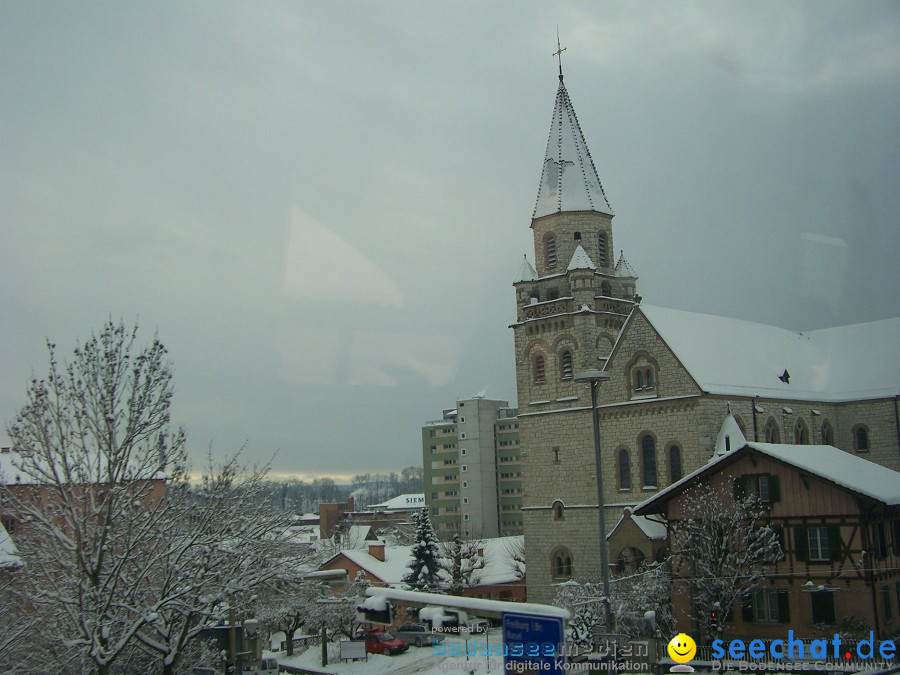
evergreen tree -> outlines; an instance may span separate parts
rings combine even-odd
[[[409,571],[402,580],[415,590],[437,592],[441,586],[441,573],[442,563],[438,540],[431,525],[427,508],[423,508],[419,513],[414,516],[416,531],[416,542],[412,548],[412,559],[409,565]]]

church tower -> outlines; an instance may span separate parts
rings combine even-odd
[[[533,218],[534,266],[525,258],[515,285],[517,321],[513,324],[524,481],[523,510],[528,568],[528,598],[539,603],[552,600],[557,582],[576,576],[583,578],[599,574],[598,512],[589,387],[574,380],[575,373],[589,369],[603,369],[625,319],[639,300],[636,291],[637,276],[623,256],[614,260],[613,213],[585,141],[560,71],[559,82]],[[604,474],[607,483],[614,474],[612,465]]]

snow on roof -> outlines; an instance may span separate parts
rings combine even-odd
[[[18,550],[15,544],[4,527],[0,522],[0,567],[17,566],[21,564],[19,557]]]
[[[619,526],[624,522],[626,518],[631,520],[643,533],[649,540],[665,540],[667,537],[667,530],[665,524],[651,519],[645,516],[641,516],[635,515],[630,507],[626,507],[623,511],[623,514],[607,536],[607,540],[611,538]]]
[[[520,535],[483,540],[485,565],[478,573],[478,581],[476,585],[481,586],[513,582],[519,580],[513,553],[523,545],[524,538]],[[412,546],[390,546],[384,545],[384,562],[369,554],[368,550],[342,550],[342,554],[355,564],[388,585],[403,585],[402,579],[408,572],[409,563],[412,559]]]
[[[628,261],[624,257],[624,251],[620,251],[620,257],[616,265],[614,272],[617,277],[638,279],[638,276]]]
[[[366,590],[366,595],[372,597],[381,597],[394,601],[457,608],[470,611],[474,613],[497,613],[514,612],[518,614],[527,614],[561,618],[565,620],[570,618],[570,612],[565,609],[553,606],[533,603],[511,603],[507,601],[485,599],[457,596],[452,596],[415,591],[410,591],[375,587],[371,587]]]
[[[704,391],[714,394],[773,397],[798,400],[848,401],[895,395],[900,389],[900,359],[897,354],[900,343],[900,318],[888,319],[800,333],[772,326],[747,321],[642,304],[639,308]],[[786,369],[790,375],[788,383],[778,379]]]
[[[614,215],[606,197],[579,125],[570,99],[562,81],[560,81],[551,123],[551,129],[545,154],[539,190],[533,219],[558,212],[593,211]]]
[[[401,511],[418,510],[425,506],[425,500],[424,493],[417,493],[413,494],[403,494],[381,503],[368,506],[369,510],[397,511]]]
[[[537,272],[525,256],[522,265],[519,269],[517,277],[517,281],[532,281],[538,278]]]
[[[833,446],[823,445],[793,445],[750,442],[745,446],[855,492],[890,506],[900,504],[900,473]]]
[[[741,454],[750,451],[756,451],[797,469],[819,477],[841,487],[889,506],[900,505],[900,473],[830,445],[800,445],[748,442],[734,451],[713,457],[709,462],[636,506],[633,511],[655,512],[647,509],[663,504],[672,495],[678,493],[702,474],[712,473],[724,462],[729,462]]]
[[[566,271],[571,271],[579,269],[583,269],[596,270],[596,267],[582,246],[579,243],[576,248],[571,260]]]

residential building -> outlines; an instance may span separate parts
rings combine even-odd
[[[725,420],[729,443],[719,442],[716,455],[706,464],[635,507],[634,515],[663,522],[668,526],[668,543],[672,556],[674,585],[672,596],[679,629],[701,640],[705,616],[695,605],[694,587],[697,583],[688,558],[679,555],[679,523],[693,515],[686,506],[689,491],[700,484],[724,488],[728,496],[753,493],[767,511],[767,523],[777,532],[784,555],[768,568],[765,581],[752,591],[728,621],[728,635],[758,638],[784,637],[788,625],[798,637],[822,637],[820,626],[837,627],[842,618],[855,617],[882,639],[900,631],[900,474],[858,455],[827,445],[746,442],[734,417]]]
[[[444,410],[442,419],[428,422],[422,427],[422,438],[425,498],[436,534],[442,539],[448,539],[457,533],[464,538],[485,538],[522,533],[522,474],[517,411],[505,401],[476,397],[457,401],[456,408]]]
[[[472,597],[519,602],[526,601],[525,574],[524,563],[521,558],[522,536],[513,536],[480,540],[477,555],[483,560],[483,566],[472,574],[471,584],[461,592],[464,597]],[[412,559],[411,546],[391,546],[379,541],[371,541],[365,550],[356,549],[340,551],[321,565],[319,574],[345,570],[344,580],[353,581],[361,571],[369,582],[376,586],[389,586],[404,587],[403,578],[409,571],[409,565]]]

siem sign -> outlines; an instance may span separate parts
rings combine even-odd
[[[414,497],[406,497],[406,504],[413,504],[424,503],[424,496],[416,496]]]

